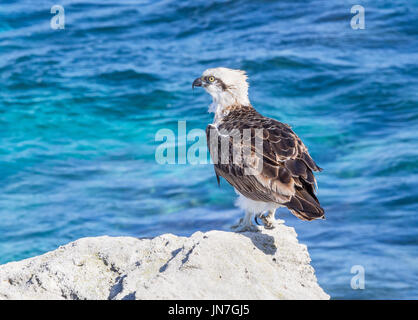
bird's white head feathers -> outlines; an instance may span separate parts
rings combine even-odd
[[[212,96],[213,102],[209,108],[209,112],[219,113],[226,108],[233,105],[238,105],[249,106],[250,104],[248,96],[248,86],[246,71],[230,69],[222,67],[214,68],[205,70],[200,78],[197,78],[193,84],[195,86],[201,86]]]

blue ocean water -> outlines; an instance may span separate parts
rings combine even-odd
[[[191,82],[207,68],[220,66],[245,69],[250,77],[250,99],[258,111],[291,125],[309,148],[311,154],[324,171],[317,176],[319,186],[318,195],[328,215],[325,221],[301,222],[284,209],[277,214],[297,230],[300,242],[307,244],[320,285],[334,298],[385,299],[418,298],[418,186],[418,3],[414,1],[259,1],[241,0],[206,1],[61,0],[59,4],[65,8],[65,30],[55,30],[50,27],[52,1],[1,1],[0,8],[0,264],[38,255],[81,237],[105,235],[144,237],[168,232],[186,236],[198,230],[226,229],[243,214],[233,205],[236,194],[224,180],[218,189],[212,166],[187,164],[161,165],[155,161],[155,133],[164,127],[177,131],[178,120],[187,121],[187,131],[204,128],[213,118],[206,111],[211,99],[202,91],[191,91]],[[365,30],[352,30],[350,8],[357,3],[365,7]],[[365,272],[365,290],[353,290],[350,285],[352,266],[361,265]]]

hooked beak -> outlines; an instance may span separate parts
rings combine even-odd
[[[194,88],[195,87],[202,87],[202,81],[200,77],[198,78],[197,78],[193,81],[192,88],[193,90]]]

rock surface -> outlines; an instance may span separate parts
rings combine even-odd
[[[329,299],[329,297],[318,285],[306,246],[298,243],[296,232],[292,228],[281,224],[273,230],[264,230],[258,233],[253,232],[239,233],[221,231],[197,232],[189,237],[180,237],[170,234],[165,234],[152,239],[140,239],[128,237],[107,237],[83,238],[40,256],[0,266],[0,299]]]

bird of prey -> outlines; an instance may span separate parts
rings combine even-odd
[[[286,207],[298,218],[309,221],[320,218],[324,219],[324,211],[315,195],[316,187],[316,180],[312,172],[322,170],[311,157],[306,146],[287,124],[265,117],[256,111],[249,101],[247,76],[244,71],[220,67],[206,70],[199,78],[194,80],[192,87],[203,87],[212,97],[213,101],[209,108],[209,112],[215,113],[213,123],[208,125],[206,130],[208,145],[218,182],[220,176],[233,186],[239,197],[236,202],[237,206],[245,211],[245,217],[234,227],[238,232],[249,231],[258,231],[260,228],[252,223],[253,217],[262,221],[265,228],[274,228],[275,220],[274,216],[277,208]],[[257,139],[262,144],[257,145]]]

